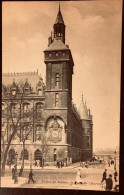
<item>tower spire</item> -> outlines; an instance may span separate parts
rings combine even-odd
[[[65,43],[65,26],[63,18],[61,13],[60,6],[60,1],[59,4],[59,8],[57,16],[55,22],[54,27],[53,25],[54,31],[54,37],[55,39],[60,40],[64,43]]]

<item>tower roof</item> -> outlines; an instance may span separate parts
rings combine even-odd
[[[59,9],[55,23],[55,24],[59,23],[63,23],[64,25],[64,21],[61,13],[60,7],[60,3],[59,5]]]
[[[54,39],[52,43],[45,51],[58,50],[69,50],[69,49],[61,40],[55,39]]]
[[[79,107],[80,118],[82,119],[89,120],[88,111],[87,107],[83,100],[83,98],[82,96],[82,100]]]

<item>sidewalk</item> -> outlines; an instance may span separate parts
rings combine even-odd
[[[45,166],[42,168],[43,167],[38,167],[32,166],[32,169],[35,170],[45,170],[43,169],[48,170],[60,169],[62,168],[59,168],[55,166]],[[80,167],[80,163],[78,162],[76,163],[70,164],[66,167],[67,166],[63,166],[62,169],[72,169],[75,168]],[[27,169],[25,170],[30,170],[30,165],[28,166],[25,165],[24,170]],[[13,168],[11,166],[11,169],[9,169],[9,167],[10,166],[6,166],[6,170],[10,170]],[[21,167],[21,165],[18,165],[17,169],[18,167],[18,171]]]
[[[21,185],[26,183],[27,182],[27,178],[22,177],[18,177],[18,183],[16,184],[14,184],[14,180],[12,180],[12,177],[8,176],[9,177],[4,176],[6,177],[1,177],[1,187],[10,187],[8,188],[12,187],[17,188],[15,187],[20,187]]]

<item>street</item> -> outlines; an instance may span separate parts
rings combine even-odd
[[[105,190],[102,186],[101,184],[102,176],[104,169],[107,168],[107,175],[112,174],[113,181],[114,179],[114,175],[113,177],[114,171],[114,166],[107,167],[107,165],[105,164],[95,164],[89,165],[89,167],[88,168],[84,167],[85,168],[80,167],[80,163],[75,164],[75,166],[74,166],[59,168],[53,167],[55,168],[50,169],[50,167],[44,168],[43,169],[41,168],[33,169],[33,177],[35,181],[34,185],[33,183],[28,184],[29,169],[25,169],[23,173],[23,178],[25,178],[25,183],[24,181],[21,185],[21,182],[19,187],[24,188],[47,188],[51,189],[55,188],[64,189],[75,189],[98,190]],[[81,172],[82,184],[74,184],[76,176],[76,174],[79,168],[81,169]],[[11,170],[9,170],[6,172],[6,176],[11,178]],[[113,183],[115,185],[114,180]]]

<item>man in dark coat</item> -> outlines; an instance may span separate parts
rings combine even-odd
[[[105,169],[105,172],[104,170],[103,175],[101,183],[104,181],[106,181],[107,173],[107,169]]]
[[[106,180],[106,191],[111,191],[113,187],[112,175],[110,174],[108,178]]]
[[[117,178],[118,174],[117,175],[117,170],[115,168],[114,177],[115,182],[117,182]]]
[[[29,177],[28,184],[29,184],[31,180],[34,184],[35,182],[33,178],[33,174],[34,175],[32,172],[32,168],[29,173]]]
[[[15,177],[15,167],[13,167],[12,170],[12,179],[16,178]]]

